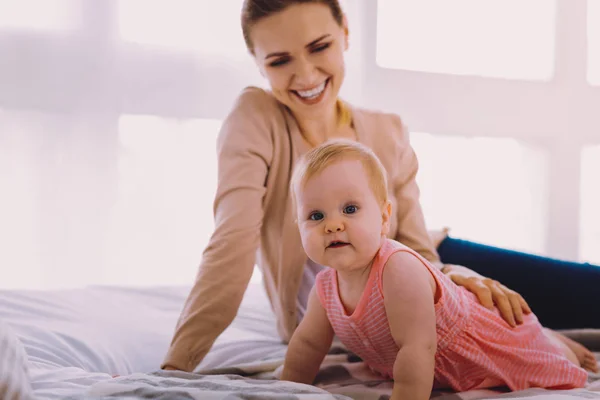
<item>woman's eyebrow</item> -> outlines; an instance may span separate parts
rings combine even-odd
[[[324,39],[332,35],[328,34],[325,34],[307,44],[305,47],[310,47],[314,45]],[[289,53],[287,52],[272,52],[274,53],[270,53],[264,58],[267,59],[274,57],[279,57],[289,55]]]
[[[307,44],[305,47],[310,47],[331,35],[329,34],[325,34]]]

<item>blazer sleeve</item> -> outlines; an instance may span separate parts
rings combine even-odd
[[[396,240],[413,249],[440,269],[443,267],[436,249],[426,228],[424,216],[420,203],[420,192],[416,180],[418,168],[418,160],[409,140],[409,134],[400,117],[392,115],[397,149],[399,153],[395,160],[397,167],[393,176],[393,191],[397,201],[397,208],[398,228]]]
[[[265,186],[273,149],[271,122],[277,109],[273,102],[263,90],[250,88],[242,92],[229,116],[224,121],[217,140],[218,182],[214,205],[215,229],[203,254],[195,282],[184,305],[169,350],[160,368],[168,366],[185,371],[193,371],[208,352],[216,339],[231,323],[236,315],[254,269],[263,216],[263,200],[266,190]]]

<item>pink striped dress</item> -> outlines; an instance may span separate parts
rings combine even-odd
[[[462,287],[456,285],[440,271],[411,249],[393,240],[386,240],[375,259],[364,292],[355,310],[351,315],[347,314],[340,299],[336,271],[329,267],[317,274],[316,283],[321,303],[326,311],[335,333],[348,349],[360,357],[374,371],[389,379],[393,378],[393,366],[399,349],[391,335],[385,312],[382,285],[383,268],[391,255],[399,251],[405,251],[417,257],[435,278],[441,295],[435,306],[438,344],[435,359],[435,386],[449,388],[459,391],[498,386],[507,386],[512,390],[520,390],[532,387],[563,389],[583,387],[587,379],[587,372],[571,363],[552,342],[547,339],[535,315],[531,314],[524,316],[524,323],[513,329],[501,318],[497,310],[491,311],[482,306],[474,295]]]

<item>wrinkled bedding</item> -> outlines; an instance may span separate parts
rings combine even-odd
[[[157,370],[171,340],[172,331],[189,288],[181,287],[147,288],[90,287],[85,289],[56,291],[0,291],[0,320],[9,326],[25,350],[27,367],[33,399],[213,399],[217,400],[246,399],[340,399],[383,400],[389,397],[392,385],[369,371],[360,360],[345,351],[342,345],[336,344],[326,359],[313,386],[277,381],[287,347],[278,340],[274,319],[263,291],[259,285],[251,283],[235,321],[217,341],[210,352],[194,373]],[[442,400],[463,400],[500,398],[523,399],[554,399],[558,400],[600,398],[600,375],[590,375],[586,389],[565,391],[549,391],[537,389],[508,393],[501,391],[481,390],[462,393],[434,392],[431,397]],[[566,333],[595,350],[600,358],[600,331],[580,330]]]

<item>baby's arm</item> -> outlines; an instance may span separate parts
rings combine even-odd
[[[430,399],[434,374],[434,363],[437,344],[436,321],[434,303],[436,288],[435,281],[427,269],[417,257],[407,252],[401,251],[391,256],[386,265],[383,274],[383,288],[384,302],[391,333],[399,349],[393,369],[394,386],[391,400],[411,400]]]
[[[306,314],[291,338],[286,355],[281,379],[308,384],[312,384],[323,360],[330,348],[333,340],[334,333],[325,311],[321,304],[314,286],[309,296]]]

